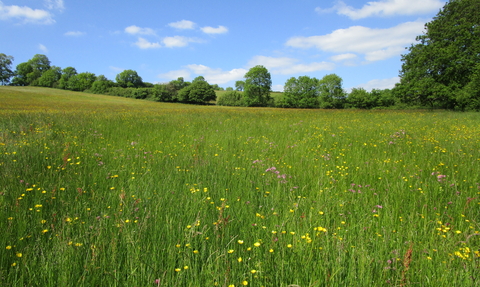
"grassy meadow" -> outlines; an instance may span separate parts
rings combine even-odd
[[[0,286],[405,286],[480,286],[480,113],[457,113],[441,111],[384,111],[239,108],[162,103],[33,87],[0,87],[0,231]]]

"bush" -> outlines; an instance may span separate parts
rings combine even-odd
[[[246,106],[242,92],[236,91],[228,91],[228,92],[218,95],[217,102],[216,100],[216,105],[223,106]]]

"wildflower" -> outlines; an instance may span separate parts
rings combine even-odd
[[[184,266],[183,269],[186,270],[190,267],[187,266]]]
[[[42,232],[42,234],[44,234],[48,232],[47,228],[46,230],[45,228]]]
[[[16,262],[15,262],[11,264],[12,267],[16,266]]]
[[[248,281],[242,281],[242,285],[247,286],[248,285]]]
[[[179,268],[175,268],[174,271],[176,272],[180,272],[182,270]]]
[[[272,253],[275,251],[273,249],[269,249],[269,252]]]
[[[292,244],[288,244],[287,246],[288,248],[292,248]]]
[[[253,274],[254,274],[258,271],[254,270],[249,271]]]
[[[6,249],[9,250],[13,247],[10,246],[6,246]]]
[[[242,257],[240,257],[236,260],[239,262],[242,262],[243,261]]]
[[[229,254],[234,253],[234,251],[235,250],[231,249],[227,251]]]
[[[16,253],[16,256],[20,258],[23,256],[22,253]]]
[[[255,247],[259,247],[261,244],[262,243],[256,242],[254,244]]]

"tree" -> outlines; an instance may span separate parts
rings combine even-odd
[[[247,106],[267,106],[268,101],[272,98],[270,97],[271,87],[271,78],[270,74],[264,66],[258,65],[249,70],[245,75],[245,79],[244,92],[245,102]]]
[[[50,69],[44,72],[43,73],[40,78],[37,79],[36,84],[37,86],[48,87],[55,87],[57,83],[60,79],[62,74],[61,68],[60,67],[52,66]]]
[[[480,0],[450,0],[431,21],[425,25],[425,33],[416,38],[418,43],[410,46],[407,54],[402,55],[402,68],[400,72],[401,81],[394,89],[395,95],[408,104],[417,104],[443,108],[453,108],[457,103],[455,96],[459,90],[463,89],[471,80],[475,67],[480,61],[478,51],[480,51],[480,7]]]
[[[69,79],[74,76],[77,75],[77,72],[75,68],[71,67],[67,67],[62,70],[62,74],[57,86],[58,88],[63,89],[67,89]]]
[[[190,85],[191,83],[187,81],[186,80],[185,82],[183,77],[178,77],[177,80],[173,80],[169,82],[174,88],[177,92],[178,91]]]
[[[36,54],[34,57],[26,62],[19,64],[15,72],[15,76],[11,83],[14,85],[19,85],[23,86],[28,85],[36,85],[36,80],[42,76],[42,74],[50,69],[50,62],[47,56],[40,54]]]
[[[240,80],[238,81],[236,81],[235,84],[235,89],[238,91],[243,91],[244,89],[245,82]]]
[[[184,88],[179,91],[177,96],[179,101],[186,103],[203,104],[216,99],[216,94],[214,90],[211,85],[207,82],[203,80],[194,80],[191,85]]]
[[[2,85],[6,85],[10,83],[10,78],[14,76],[14,73],[11,68],[14,58],[11,56],[7,56],[6,54],[0,53],[0,82]]]
[[[95,73],[85,72],[73,76],[68,80],[67,89],[74,91],[84,91],[91,88],[96,79]]]
[[[293,77],[287,80],[285,84],[284,91],[284,99],[286,107],[297,108],[317,108],[319,104],[318,99],[319,93],[318,88],[319,80],[315,78],[311,78],[307,76],[301,76],[297,78],[299,79]]]
[[[12,85],[21,86],[27,86],[29,83],[27,77],[29,74],[33,72],[33,69],[31,65],[27,62],[22,62],[24,63],[21,63],[16,66],[15,75],[13,79],[12,80]]]
[[[97,94],[107,94],[108,90],[115,85],[114,82],[108,79],[103,75],[99,75],[95,80],[92,85],[91,88],[91,92]]]
[[[136,71],[130,70],[124,70],[124,71],[116,75],[116,83],[117,81],[118,85],[124,88],[128,87],[132,87],[136,88],[141,87],[143,86],[143,82],[141,77],[138,75]]]
[[[334,108],[338,109],[343,108],[345,103],[346,97],[342,87],[342,78],[335,74],[330,74],[323,77],[319,82],[319,104],[320,108],[329,109]]]

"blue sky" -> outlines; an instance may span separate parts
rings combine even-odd
[[[101,0],[0,0],[0,52],[14,57],[13,67],[32,58],[36,54],[45,54],[53,65],[63,68],[72,66],[79,72],[91,72],[114,80],[116,75],[126,69],[136,70],[145,82],[160,83],[181,77],[189,81],[202,74],[209,83],[225,87],[234,87],[235,81],[242,80],[248,69],[256,65],[263,65],[271,72],[273,90],[281,91],[287,79],[305,75],[321,79],[325,75],[334,73],[342,77],[344,88],[363,87],[368,90],[390,88],[398,81],[398,73],[401,67],[401,56],[424,30],[424,24],[432,19],[447,2],[439,0],[342,0],[298,0],[294,1],[264,0],[221,1],[217,0],[154,1],[150,0]]]

